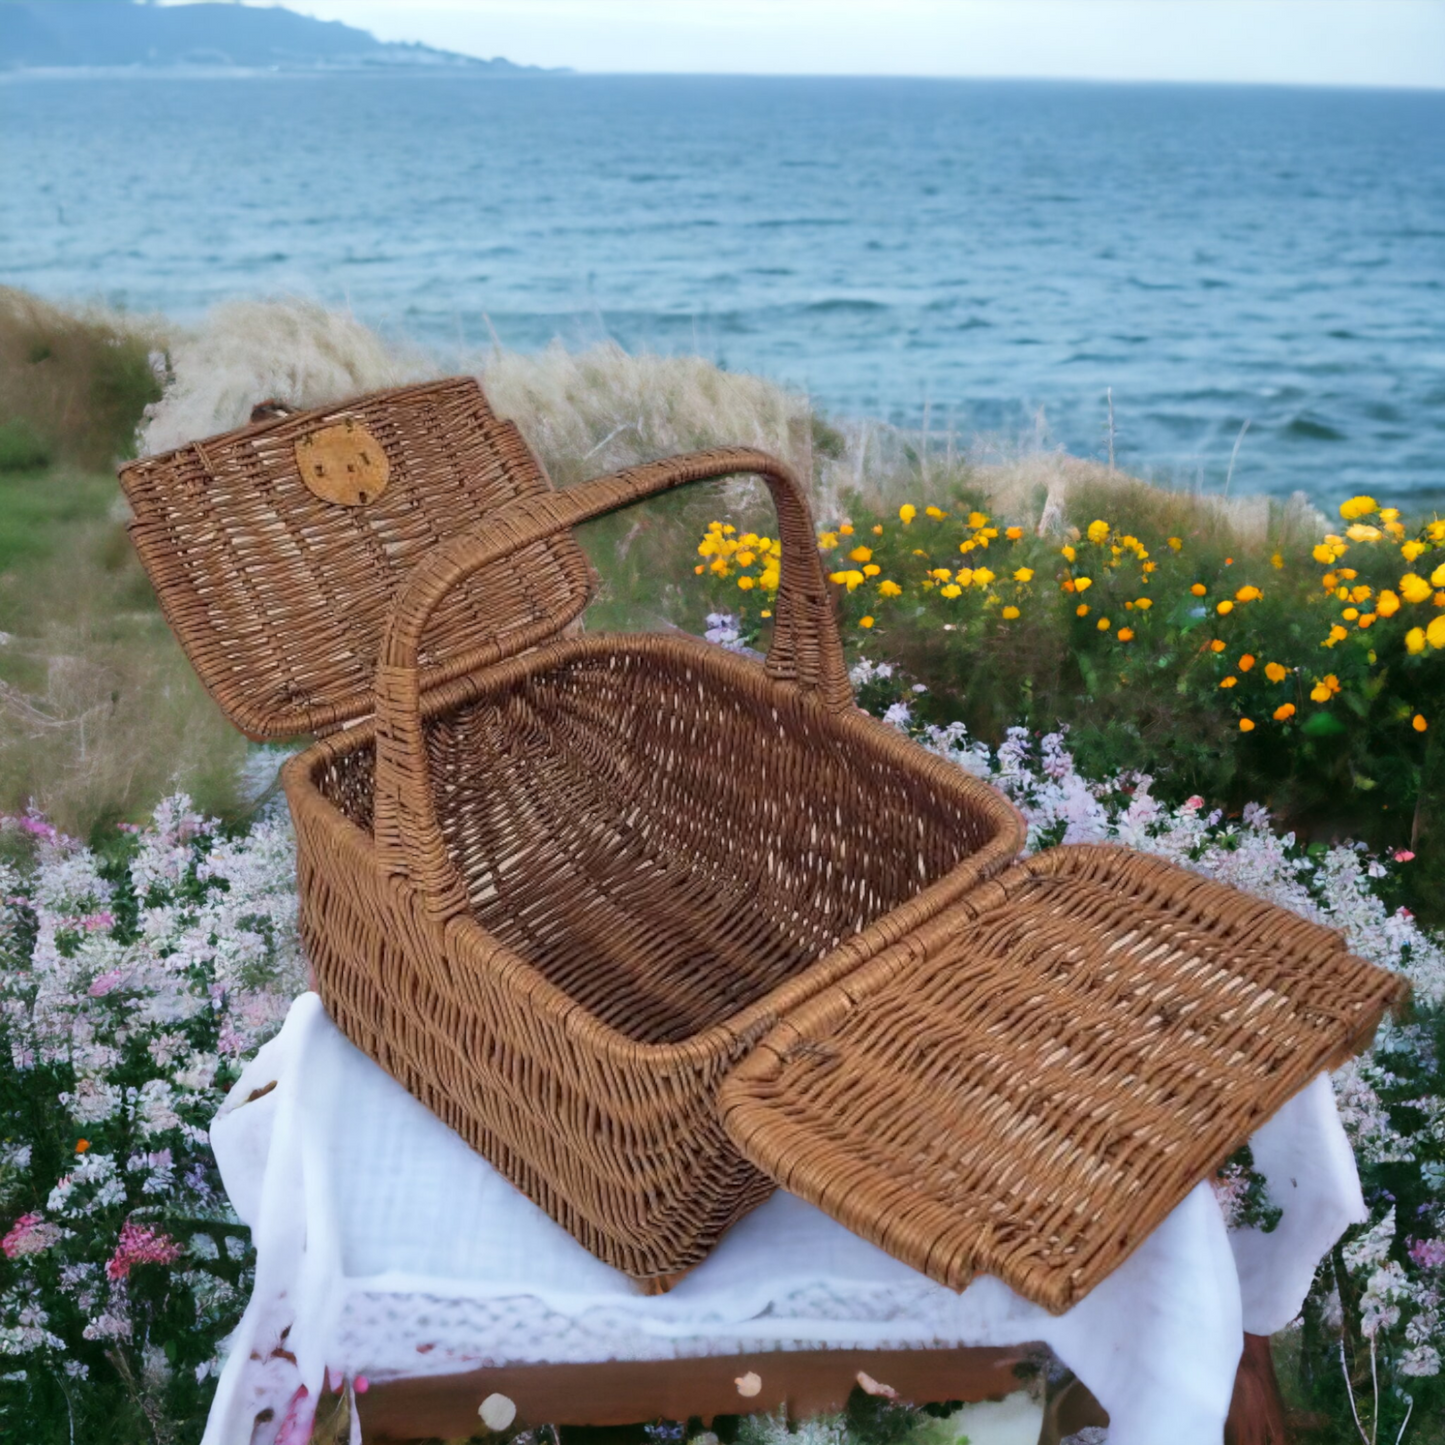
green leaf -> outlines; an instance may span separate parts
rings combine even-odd
[[[1318,738],[1336,736],[1346,731],[1344,724],[1332,713],[1322,711],[1314,714],[1303,724],[1301,731],[1308,736]]]

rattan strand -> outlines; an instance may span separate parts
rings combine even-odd
[[[1120,849],[1069,846],[1026,861],[787,1017],[723,1085],[720,1100],[727,1130],[751,1159],[786,1186],[902,1260],[955,1289],[986,1272],[1055,1313],[1067,1309],[1115,1269],[1192,1189],[1313,1075],[1340,1062],[1370,1039],[1383,1012],[1403,996],[1403,981],[1347,953],[1340,935],[1164,862]]]
[[[420,561],[463,528],[511,500],[550,490],[550,484],[513,425],[493,416],[475,379],[460,378],[361,397],[339,406],[275,419],[129,464],[119,475],[134,514],[130,535],[156,589],[164,614],[211,695],[237,726],[254,739],[274,739],[312,732],[370,714],[380,640],[394,597]],[[455,589],[439,611],[422,650],[428,687],[473,669],[502,638],[513,650],[553,635],[583,610],[590,594],[590,569],[570,536],[555,534]],[[296,442],[348,421],[361,423],[384,448],[390,472],[386,491],[365,506],[339,506],[315,495],[298,472]]]

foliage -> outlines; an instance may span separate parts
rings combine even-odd
[[[0,928],[0,1177],[0,1432],[39,1445],[79,1438],[169,1441],[198,1437],[221,1342],[240,1315],[251,1276],[251,1244],[226,1200],[209,1146],[207,1125],[248,1054],[274,1029],[305,980],[295,933],[294,859],[288,826],[264,819],[246,837],[228,838],[177,797],[160,806],[149,828],[118,831],[102,853],[83,848],[34,814],[3,821]]]
[[[1393,509],[1378,511],[1368,497],[1344,504],[1346,531],[1247,552],[1208,536],[1150,535],[1133,520],[1096,520],[1059,538],[999,522],[961,496],[948,506],[904,504],[890,518],[860,507],[818,536],[848,646],[881,645],[926,686],[916,714],[940,725],[961,721],[974,736],[997,742],[1015,721],[1044,731],[1067,723],[1073,752],[1093,774],[1136,769],[1164,778],[1176,797],[1199,792],[1237,807],[1261,797],[1302,830],[1333,837],[1346,830],[1423,856],[1413,901],[1429,908],[1436,877],[1445,877],[1445,838],[1433,835],[1429,798],[1445,799],[1445,568],[1445,520],[1407,528]],[[764,646],[780,571],[776,539],[714,521],[702,537],[694,567],[712,607],[736,608],[743,631]]]

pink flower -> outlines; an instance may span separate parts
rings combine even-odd
[[[79,925],[87,934],[111,929],[115,923],[114,915],[108,911],[100,911],[85,917],[79,920]]]
[[[1436,1238],[1424,1240],[1412,1240],[1408,1247],[1408,1252],[1412,1260],[1419,1266],[1426,1269],[1438,1269],[1445,1265],[1445,1239]]]
[[[33,1211],[20,1217],[0,1242],[0,1249],[9,1260],[26,1255],[37,1255],[45,1251],[61,1237],[62,1231],[57,1225],[44,1222],[43,1215]]]
[[[1193,795],[1185,801],[1182,807],[1184,811],[1196,811],[1204,805],[1204,800],[1202,796],[1198,795]]]
[[[114,969],[96,977],[87,990],[89,996],[93,998],[103,997],[113,991],[120,985],[123,975],[119,969]]]
[[[1401,848],[1395,851],[1392,855],[1394,861],[1403,863],[1411,861],[1415,858],[1415,853],[1408,849]]]
[[[115,1252],[106,1265],[106,1275],[113,1283],[126,1279],[134,1265],[150,1263],[169,1264],[180,1258],[181,1248],[168,1236],[148,1225],[139,1225],[128,1219],[121,1230]]]

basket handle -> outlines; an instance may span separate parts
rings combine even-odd
[[[777,511],[781,549],[780,587],[773,605],[775,632],[764,666],[771,677],[794,682],[832,712],[851,709],[853,700],[830,595],[817,549],[810,511],[798,480],[783,463],[758,449],[720,448],[645,464],[569,488],[515,499],[429,553],[417,566],[393,603],[382,641],[376,679],[375,839],[383,870],[392,875],[409,877],[419,890],[421,907],[438,923],[468,908],[466,890],[443,841],[434,809],[421,709],[422,678],[418,654],[425,627],[447,592],[475,572],[570,526],[690,483],[740,473],[759,474],[768,485]],[[477,665],[492,665],[537,639],[523,637],[501,646]]]

